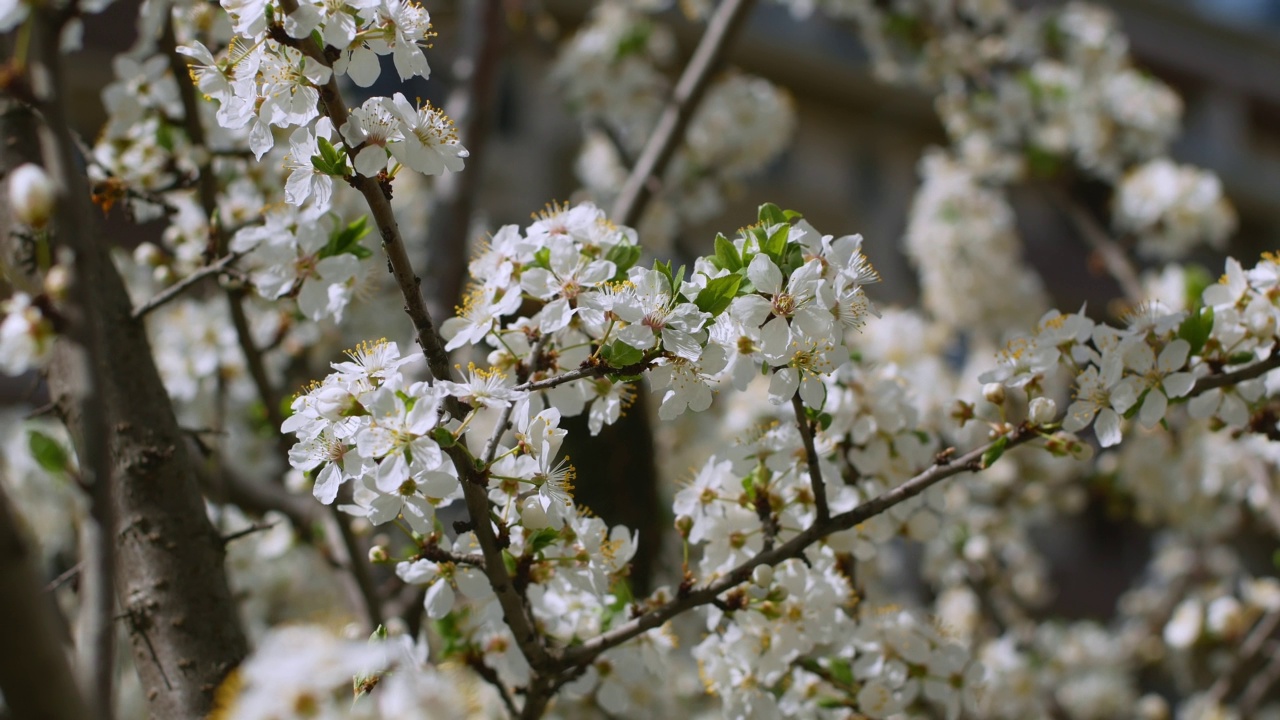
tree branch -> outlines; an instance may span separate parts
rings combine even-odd
[[[93,381],[91,397],[85,397],[84,368],[64,342],[58,344],[48,370],[51,395],[73,435],[84,468],[97,468],[97,454],[104,453],[116,487],[112,493],[115,516],[109,543],[118,554],[115,569],[116,590],[123,613],[134,620],[133,651],[151,714],[157,717],[203,717],[211,709],[214,692],[227,672],[244,657],[247,648],[223,569],[223,544],[208,518],[196,483],[185,440],[155,366],[143,324],[134,318],[127,291],[109,256],[108,243],[94,236],[88,186],[75,155],[65,105],[70,99],[61,78],[60,19],[47,8],[33,9],[30,81],[45,123],[39,128],[48,170],[58,189],[57,236],[75,255],[74,313],[80,316],[88,341],[88,375]],[[93,417],[100,406],[104,423]]]
[[[485,570],[504,614],[504,618],[522,652],[535,671],[547,667],[547,653],[540,640],[523,598],[516,589],[506,568],[491,519],[491,508],[487,495],[487,482],[461,448],[455,446],[447,450],[458,471],[466,504],[485,563]],[[396,282],[405,301],[404,308],[415,328],[418,343],[425,355],[432,375],[439,380],[451,377],[449,359],[421,293],[419,278],[415,275],[389,201],[376,179],[355,175],[350,180],[365,198],[382,238],[382,244]],[[331,76],[329,82],[319,88],[323,109],[337,128],[343,127],[349,120],[348,110],[341,96],[335,76]],[[301,52],[329,66],[322,51],[310,37],[299,42]],[[298,9],[297,0],[280,0],[280,8],[289,15]],[[451,415],[460,416],[460,408],[455,399],[449,398],[446,405]],[[526,706],[538,699],[532,688],[526,698]]]
[[[92,716],[80,693],[68,662],[52,598],[41,592],[41,580],[30,548],[20,533],[21,525],[0,483],[0,617],[5,618],[5,631],[0,633],[0,691],[10,712],[17,718],[39,718],[47,720],[80,720]]]
[[[564,669],[588,663],[604,652],[664,623],[677,615],[696,607],[714,602],[724,592],[747,581],[755,567],[762,565],[775,565],[787,559],[798,557],[810,546],[833,533],[851,528],[921,493],[945,479],[961,473],[982,470],[982,456],[1001,440],[997,439],[976,448],[947,462],[934,465],[898,486],[846,512],[833,516],[825,522],[817,522],[785,543],[769,551],[763,551],[702,588],[690,592],[583,643],[554,654],[555,667]],[[1034,430],[1024,426],[1007,435],[1006,448],[1012,448],[1039,436]]]
[[[155,296],[133,309],[131,315],[135,319],[139,319],[171,301],[201,281],[208,277],[222,273],[244,255],[240,253],[230,253],[211,264],[204,266],[171,286],[159,292]]]
[[[1244,381],[1260,377],[1275,369],[1280,368],[1280,343],[1278,343],[1267,358],[1256,363],[1231,372],[1206,376],[1198,379],[1190,392],[1188,396],[1198,395],[1213,389],[1231,386]]]
[[[830,511],[824,481],[822,477],[819,458],[815,448],[813,426],[806,414],[804,404],[798,392],[792,396],[792,402],[796,417],[797,424],[804,444],[811,486],[814,494],[818,523],[822,523],[830,519]]]
[[[662,176],[709,84],[712,73],[718,68],[733,38],[745,22],[754,4],[754,0],[722,0],[708,21],[707,28],[667,102],[645,146],[613,205],[610,219],[621,225],[632,226],[636,223],[649,199],[660,185]]]

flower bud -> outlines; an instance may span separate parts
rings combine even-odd
[[[51,299],[58,300],[65,300],[71,281],[70,273],[66,267],[62,265],[55,265],[50,268],[45,277],[43,283],[45,292]]]
[[[676,518],[674,525],[676,530],[678,531],[682,538],[688,538],[693,525],[693,519],[686,515],[681,515]]]
[[[156,267],[165,263],[165,256],[155,244],[148,242],[143,242],[138,245],[133,254],[134,259],[138,264],[147,266]]]
[[[1056,403],[1052,399],[1044,397],[1037,397],[1030,402],[1029,409],[1029,418],[1030,422],[1036,425],[1043,425],[1051,422],[1055,419],[1057,411]]]
[[[44,227],[53,213],[55,201],[53,184],[43,169],[36,165],[28,163],[20,166],[12,171],[9,178],[9,201],[13,212],[18,219],[32,228],[39,229]]]
[[[767,587],[772,583],[774,574],[772,565],[762,564],[755,567],[752,572],[752,581],[756,586]]]
[[[369,563],[378,564],[389,562],[390,558],[386,548],[380,545],[374,545],[369,550],[368,555]]]
[[[999,383],[989,383],[983,386],[982,390],[984,398],[989,402],[996,405],[1002,405],[1006,399],[1005,389],[1003,385]]]

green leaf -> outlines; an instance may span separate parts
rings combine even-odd
[[[518,562],[514,555],[509,550],[503,549],[502,552],[502,556],[503,562],[509,574],[513,575],[516,574],[518,566]]]
[[[1187,341],[1191,345],[1190,354],[1195,355],[1199,354],[1210,336],[1214,322],[1214,311],[1212,307],[1203,307],[1199,311],[1189,314],[1180,325],[1177,332],[1178,337]]]
[[[312,166],[319,172],[332,176],[342,177],[348,174],[348,170],[345,155],[334,147],[325,137],[317,137],[317,143],[320,153],[311,157]]]
[[[345,253],[354,255],[361,260],[372,256],[372,252],[358,243],[360,240],[368,234],[369,230],[367,216],[362,216],[346,226],[331,233],[329,241],[319,254],[320,258],[332,257]]]
[[[1202,306],[1202,298],[1204,290],[1211,285],[1215,284],[1216,280],[1204,267],[1194,264],[1184,266],[1185,295],[1187,307],[1196,308]]]
[[[762,246],[761,250],[781,268],[784,263],[784,257],[790,232],[790,225],[783,224],[775,229]]]
[[[715,316],[725,311],[736,296],[742,277],[734,273],[709,280],[706,285],[698,294],[694,302],[699,309]]]
[[[1008,444],[1008,436],[1000,436],[982,456],[982,466],[984,469],[992,466],[1003,454]]]
[[[605,259],[614,263],[616,267],[616,272],[613,279],[618,280],[625,279],[628,270],[635,265],[641,255],[642,251],[640,247],[635,245],[620,243],[610,248],[606,255]]]
[[[621,368],[633,365],[642,361],[644,357],[644,352],[620,341],[616,341],[604,347],[601,351],[602,358],[613,368]]]
[[[768,226],[780,224],[789,224],[789,217],[776,204],[770,203],[766,203],[759,206],[758,211],[758,219],[761,224]]]
[[[172,153],[174,149],[174,140],[171,126],[166,122],[160,122],[156,131],[156,141],[157,145],[166,151]]]
[[[669,285],[673,284],[673,275],[670,261],[664,262],[655,260],[653,269],[663,275],[668,281]]]
[[[543,528],[535,533],[527,542],[530,553],[538,553],[556,541],[559,537],[559,532],[551,528]]]
[[[818,422],[821,430],[825,431],[829,429],[833,421],[833,416],[829,413],[823,412],[818,415]]]
[[[630,55],[637,55],[642,54],[648,46],[649,40],[652,33],[652,27],[647,23],[640,22],[629,25],[629,29],[619,40],[615,55],[615,60],[621,60]]]
[[[463,633],[459,627],[458,617],[456,613],[450,613],[443,618],[434,621],[432,625],[436,635],[444,642],[441,653],[441,659],[447,659],[466,650],[466,643]]]
[[[536,267],[548,270],[550,270],[550,256],[551,252],[549,247],[544,247],[535,252],[532,267]]]
[[[717,234],[714,243],[715,254],[712,262],[719,268],[735,272],[745,266],[742,258],[734,244],[722,234]]]
[[[28,430],[28,436],[30,452],[41,468],[51,473],[65,473],[69,467],[69,457],[63,446],[53,438],[41,432],[34,430]]]
[[[786,246],[786,248],[783,259],[779,266],[785,276],[790,276],[794,271],[803,266],[805,262],[803,254],[803,249],[801,245],[794,243]]]
[[[682,264],[671,279],[672,285],[671,289],[673,297],[678,294],[683,283],[683,279],[686,272],[686,267]]]
[[[851,666],[849,662],[841,658],[830,658],[828,666],[828,670],[835,679],[845,686],[853,686],[855,681],[853,675]]]

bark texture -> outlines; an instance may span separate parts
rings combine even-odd
[[[157,370],[142,321],[134,318],[125,285],[109,256],[109,244],[100,235],[86,182],[67,127],[56,40],[59,24],[55,18],[41,17],[32,36],[31,95],[44,121],[35,125],[46,170],[59,190],[56,242],[74,252],[74,289],[62,310],[80,343],[60,341],[47,372],[51,397],[72,434],[81,457],[93,457],[93,445],[105,442],[107,469],[114,481],[114,541],[117,549],[115,581],[120,611],[130,637],[136,665],[153,717],[167,719],[204,718],[212,707],[214,692],[224,677],[246,654],[247,646],[225,576],[223,543],[207,516],[185,440]],[[21,107],[7,113],[6,131],[32,127],[30,118],[19,120]],[[30,138],[5,137],[5,147],[30,146]],[[91,397],[95,412],[86,413],[86,403]]]

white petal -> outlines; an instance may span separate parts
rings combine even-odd
[[[781,271],[769,257],[763,254],[758,254],[752,260],[748,268],[747,274],[757,291],[772,295],[777,293],[781,289],[782,277]]]
[[[1194,386],[1195,382],[1195,376],[1187,372],[1176,372],[1165,377],[1162,382],[1164,388],[1169,397],[1173,398],[1182,397],[1190,393]]]
[[[1157,388],[1152,388],[1148,393],[1139,412],[1139,421],[1144,427],[1152,428],[1163,418],[1167,409],[1167,397]]]
[[[429,616],[433,619],[439,619],[444,617],[452,610],[455,600],[455,594],[450,584],[444,580],[439,580],[429,587],[423,602]]]
[[[1110,447],[1119,443],[1122,438],[1120,416],[1114,411],[1109,408],[1103,408],[1099,413],[1094,427],[1095,433],[1102,447]]]
[[[798,371],[793,368],[786,367],[776,371],[771,378],[769,390],[769,398],[772,403],[779,404],[789,401],[795,394],[799,385]]]

